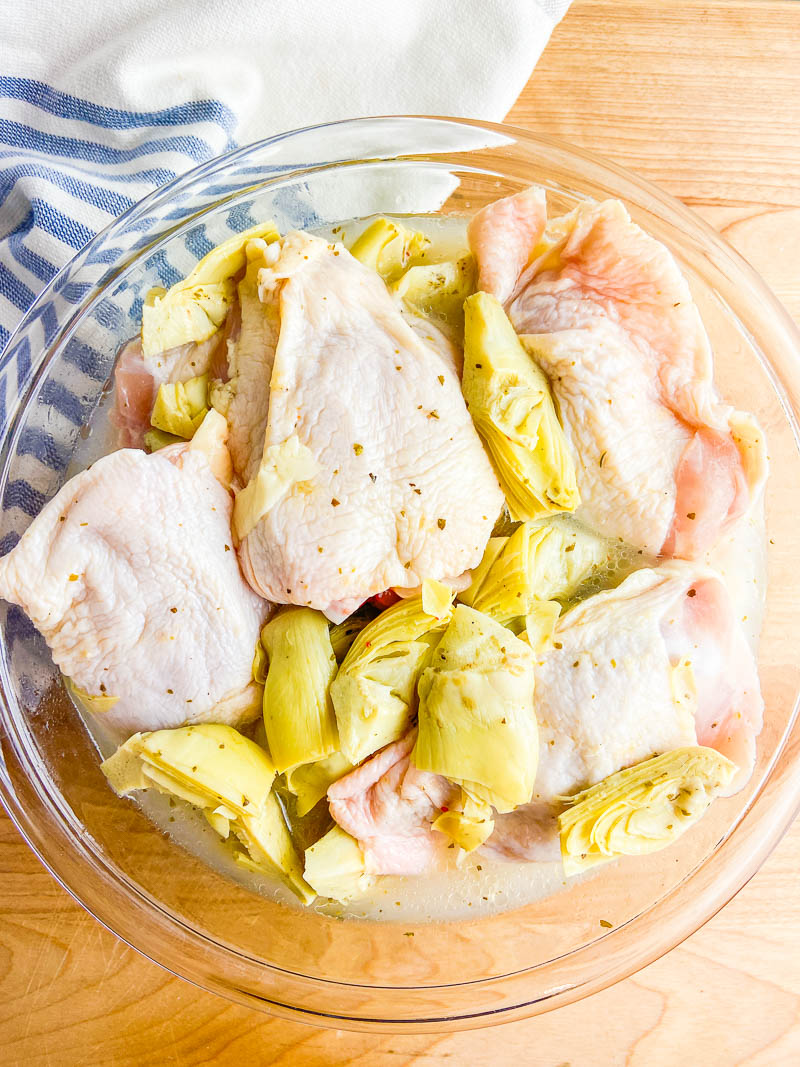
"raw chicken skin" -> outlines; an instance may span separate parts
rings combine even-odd
[[[188,446],[173,446],[150,456],[138,450],[117,450],[69,481],[38,515],[15,548],[0,561],[0,596],[22,607],[45,638],[59,669],[88,694],[120,697],[102,720],[120,733],[175,727],[186,722],[212,721],[236,724],[258,712],[259,703],[251,672],[253,656],[266,606],[247,586],[240,573],[230,538],[231,496],[215,478],[205,455]]]
[[[290,486],[243,539],[240,550],[243,569],[253,588],[270,601],[311,605],[338,622],[369,597],[392,587],[415,587],[426,579],[461,574],[479,561],[504,497],[467,412],[456,372],[411,329],[399,313],[379,276],[360,264],[342,248],[307,234],[295,233],[282,240],[279,260],[260,272],[262,301],[280,293],[280,333],[272,372],[265,451],[293,440],[312,455],[317,472]]]
[[[491,294],[503,303],[510,299],[520,275],[528,263],[544,231],[546,222],[546,202],[544,190],[537,187],[531,187],[515,195],[494,201],[475,214],[469,224],[467,234],[469,243],[479,267],[478,289]]]
[[[602,528],[654,553],[697,559],[758,498],[766,476],[766,456],[763,435],[753,419],[721,403],[713,387],[711,347],[687,284],[669,251],[633,223],[619,201],[580,204],[571,214],[551,221],[537,247],[529,246],[530,265],[521,272],[505,303],[517,333],[540,335],[528,342],[550,378],[554,394],[582,449],[583,485],[596,502],[603,497],[635,501],[640,488],[635,479],[646,469],[649,473],[642,486],[649,504],[640,503],[636,517],[618,512],[620,529]],[[486,221],[472,247],[480,265],[489,264],[508,241],[507,227],[499,224],[496,234]],[[606,457],[637,457],[632,473],[614,463],[594,466],[590,461],[606,453]],[[520,236],[537,231],[539,209],[533,204],[528,222],[520,222]],[[599,416],[601,403],[623,406],[626,414]],[[614,352],[603,374],[604,353]],[[642,410],[634,412],[637,392],[641,396]],[[615,506],[607,505],[603,519],[611,517]],[[545,352],[550,347],[558,352],[552,359]],[[654,468],[645,462],[659,454]],[[549,346],[544,334],[555,334]],[[570,360],[568,344],[575,346]]]
[[[244,485],[257,471],[263,449],[268,416],[270,382],[280,326],[278,292],[267,293],[263,302],[259,297],[258,274],[264,263],[259,245],[254,242],[247,249],[248,263],[245,275],[238,287],[241,326],[236,342],[229,347],[229,373],[232,397],[226,414],[230,429],[228,443],[234,468]],[[273,249],[277,255],[277,243]]]
[[[554,801],[599,781],[618,770],[677,747],[701,744],[716,748],[741,768],[729,791],[741,789],[753,769],[756,737],[762,726],[763,707],[755,663],[721,578],[704,565],[676,560],[632,573],[618,588],[599,593],[571,609],[555,628],[554,647],[537,665],[535,706],[539,730],[540,759],[531,804],[497,817],[495,832],[484,848],[490,853],[513,859],[556,859]],[[694,681],[687,684],[687,660]]]
[[[574,456],[581,503],[576,516],[606,537],[619,537],[655,557],[671,531],[676,505],[674,474],[693,436],[689,428],[662,404],[657,387],[639,355],[615,324],[600,318],[585,328],[524,337],[526,348],[549,377],[558,400],[560,417]]]
[[[338,825],[358,841],[364,854],[367,874],[414,875],[453,866],[449,839],[442,833],[431,828],[431,821],[460,794],[460,790],[442,776],[420,771],[411,764],[410,757],[416,738],[415,729],[404,738],[382,749],[359,767],[328,788],[329,811]]]
[[[695,726],[698,744],[718,749],[741,769],[732,786],[731,793],[741,788],[749,778],[755,761],[756,738],[762,726],[763,706],[755,663],[743,630],[734,614],[727,590],[721,579],[712,574],[692,581],[693,594],[678,601],[677,610],[662,622],[662,630],[671,661],[685,655],[690,659],[697,691]]]

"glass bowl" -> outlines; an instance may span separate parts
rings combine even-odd
[[[233,999],[278,1015],[327,1026],[372,1030],[452,1030],[510,1021],[563,1005],[605,987],[659,957],[704,923],[753,875],[788,826],[800,799],[800,731],[796,724],[800,669],[795,649],[800,641],[800,541],[795,512],[800,476],[797,415],[800,402],[800,336],[762,281],[697,217],[655,187],[582,151],[508,127],[459,120],[393,117],[331,124],[278,136],[211,161],[150,195],[93,240],[44,290],[8,345],[0,365],[2,521],[0,551],[5,552],[93,445],[89,418],[107,399],[116,349],[137,328],[144,292],[183,276],[211,245],[240,229],[273,217],[281,228],[326,226],[374,212],[459,215],[535,182],[547,187],[551,210],[571,208],[581,197],[620,197],[640,224],[672,249],[689,280],[713,342],[719,390],[731,402],[756,414],[767,434],[772,465],[766,500],[769,583],[759,662],[767,711],[753,778],[739,795],[718,803],[678,845],[648,857],[616,863],[523,908],[472,920],[423,924],[347,920],[285,906],[224,877],[152,825],[134,804],[112,795],[99,769],[97,753],[67,696],[42,640],[17,608],[4,609],[1,623],[2,751],[0,786],[4,803],[33,850],[78,901],[127,943],[180,976]]]

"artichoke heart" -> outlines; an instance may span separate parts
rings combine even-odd
[[[226,419],[217,411],[212,408],[206,414],[191,440],[190,450],[200,452],[205,456],[214,475],[225,488],[230,490],[233,482],[233,469],[231,457],[227,446],[228,434],[228,425]]]
[[[258,470],[246,486],[237,493],[234,504],[232,526],[239,541],[243,540],[261,520],[295,485],[313,478],[319,472],[319,464],[310,449],[302,443],[295,433],[282,442],[266,447]]]
[[[555,409],[547,378],[524,349],[500,303],[487,293],[477,292],[465,301],[465,354],[462,391],[474,423],[493,462],[513,518],[523,521],[562,511],[574,511],[580,502],[574,461]]]
[[[292,768],[285,773],[287,789],[296,797],[296,810],[298,817],[302,818],[309,813],[326,794],[330,785],[355,768],[341,752],[336,752],[324,759]]]
[[[183,444],[185,439],[158,429],[152,428],[145,432],[144,437],[144,443],[147,450],[151,453],[155,452],[165,447],[176,444]]]
[[[456,260],[451,260],[425,265],[410,266],[390,287],[392,294],[401,300],[414,314],[439,320],[451,330],[453,337],[460,340],[463,336],[464,322],[464,301],[475,291],[476,269],[473,257],[468,254]]]
[[[88,711],[94,714],[104,714],[110,711],[119,701],[120,697],[102,693],[95,695],[80,687],[71,679],[65,676],[64,679],[66,687],[75,700]]]
[[[326,758],[338,749],[338,736],[335,716],[329,690],[336,671],[336,662],[330,640],[328,622],[321,613],[305,607],[286,608],[271,619],[262,630],[261,640],[269,661],[263,701],[265,731],[269,750],[278,772]]]
[[[375,617],[374,612],[366,608],[361,608],[347,618],[344,622],[330,625],[330,638],[337,661],[341,663],[357,636]]]
[[[159,386],[151,416],[151,425],[157,430],[188,440],[192,438],[207,414],[208,376],[204,374],[184,382],[164,383]]]
[[[267,657],[260,639],[256,642],[251,671],[254,683],[263,686],[266,681],[268,666],[268,662]]]
[[[302,900],[309,902],[314,895],[302,878],[302,868],[272,788],[276,771],[269,755],[255,743],[228,726],[220,724],[200,724],[168,730],[133,734],[101,767],[113,789],[120,795],[127,795],[137,789],[151,788],[186,801],[201,809],[214,829],[225,839],[231,831],[246,850],[245,856],[236,860],[260,872],[280,875]]]
[[[604,539],[584,530],[576,523],[550,519],[524,522],[508,537],[494,537],[489,540],[483,559],[474,571],[470,587],[458,596],[460,601],[490,616],[505,625],[530,614],[538,602],[568,599],[587,578],[606,564],[608,557],[608,546]]]
[[[641,855],[660,850],[673,842],[701,817],[717,795],[727,787],[737,772],[736,766],[715,750],[707,747],[687,747],[673,750],[618,772],[572,797],[563,798],[568,807],[558,816],[563,864],[566,875],[573,875],[622,855]]]
[[[350,249],[350,253],[364,265],[374,270],[389,284],[395,281],[406,268],[418,262],[424,262],[426,249],[430,243],[430,239],[421,232],[412,230],[395,221],[382,217],[372,222],[355,241]]]
[[[364,856],[356,840],[339,827],[335,826],[305,852],[305,879],[319,895],[344,903],[365,892],[375,880],[365,872]]]
[[[441,813],[432,823],[432,828],[446,834],[458,848],[467,853],[473,851],[485,842],[494,830],[494,821],[491,806],[487,801],[472,796],[462,788],[462,799],[460,809],[450,809]]]
[[[419,681],[419,732],[411,759],[419,769],[440,774],[461,785],[474,798],[491,804],[504,813],[530,800],[538,762],[538,734],[534,706],[534,654],[531,648],[490,617],[463,605],[457,606],[428,667],[424,668]]]
[[[452,613],[452,606],[440,616],[426,612],[421,595],[397,603],[383,612],[360,632],[347,653],[331,686],[331,696],[335,708],[342,754],[355,765],[372,753],[403,736],[407,732],[414,714],[417,678],[430,657],[432,646],[446,626]]]
[[[236,235],[221,243],[199,261],[187,277],[167,290],[156,288],[148,293],[142,311],[142,350],[145,358],[190,342],[201,342],[212,336],[223,323],[235,294],[234,276],[245,266],[247,242],[256,239],[271,241],[279,237],[273,222],[266,222]]]

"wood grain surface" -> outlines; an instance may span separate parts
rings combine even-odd
[[[634,977],[583,1002],[525,1022],[463,1034],[383,1037],[322,1030],[270,1019],[193,988],[135,954],[82,911],[36,861],[5,816],[0,825],[0,1064],[42,1065],[276,1064],[280,1067],[334,1067],[346,1064],[488,1065],[533,1064],[554,1067],[627,1064],[648,1067],[677,1064],[770,1066],[800,1064],[800,823],[796,823],[769,861],[732,903],[679,948]],[[509,121],[595,150],[657,182],[699,211],[751,261],[800,320],[800,2],[737,2],[606,3],[577,1],[556,33],[540,64],[509,116]]]

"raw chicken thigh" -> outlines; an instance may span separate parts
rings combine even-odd
[[[496,287],[495,295],[504,300],[513,325],[549,378],[579,465],[579,485],[584,504],[580,517],[606,534],[618,536],[651,553],[696,558],[713,545],[759,494],[767,471],[763,435],[752,418],[720,402],[712,383],[712,358],[708,339],[686,282],[668,250],[633,223],[620,202],[585,203],[566,216],[553,220],[542,235],[542,213],[536,200],[522,193],[512,199],[513,212],[504,200],[488,206],[471,223],[472,246],[482,272]],[[490,266],[516,236],[539,235],[527,243],[530,262],[513,285],[495,281]]]
[[[252,683],[252,661],[266,606],[247,586],[240,573],[230,535],[231,495],[218,481],[204,452],[187,444],[149,455],[137,450],[121,450],[103,458],[68,482],[33,522],[16,547],[0,561],[0,596],[22,607],[46,639],[58,668],[89,698],[113,705],[103,715],[104,722],[116,731],[153,730],[204,721],[241,723],[260,711],[260,689]]]
[[[740,768],[728,792],[740,789],[752,771],[756,737],[762,725],[763,703],[754,661],[721,578],[705,566],[676,560],[632,573],[618,588],[596,594],[569,611],[555,630],[554,647],[537,666],[535,697],[541,751],[532,803],[497,818],[495,833],[484,848],[489,852],[516,859],[557,858],[558,852],[552,803],[654,754],[685,746],[702,745],[717,749]]]
[[[394,304],[381,279],[341,248],[307,234],[294,233],[266,250],[271,264],[260,271],[260,295],[263,302],[280,301],[280,331],[272,365],[266,436],[256,462],[234,459],[251,481],[237,500],[234,516],[244,574],[257,592],[274,602],[309,605],[340,621],[370,596],[394,586],[415,588],[425,579],[457,575],[478,563],[504,499],[467,411],[456,372],[412,330]],[[227,412],[236,440],[236,395]],[[263,399],[248,418],[253,426],[263,418]],[[246,356],[237,352],[237,376],[246,375]],[[263,377],[271,360],[261,351],[258,357]]]
[[[418,770],[409,759],[416,739],[415,729],[404,738],[386,747],[355,770],[332,785],[327,792],[331,814],[342,828],[357,840],[363,849],[367,873],[412,875],[452,866],[453,855],[448,837],[431,827],[432,820],[460,793],[459,789],[442,776]]]

